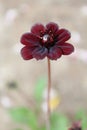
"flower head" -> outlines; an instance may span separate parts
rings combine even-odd
[[[81,122],[79,120],[78,122],[74,122],[71,128],[68,129],[70,130],[82,130],[81,126]]]
[[[28,60],[33,59],[31,58],[36,58],[37,60],[41,59],[45,59],[43,58],[47,57],[52,60],[56,60],[62,56],[63,55],[67,55],[71,54],[74,50],[74,49],[73,45],[70,44],[66,42],[66,41],[70,39],[71,35],[69,31],[65,29],[59,29],[58,25],[55,23],[51,22],[49,23],[45,26],[44,26],[41,24],[36,24],[31,28],[31,32],[30,32],[23,34],[21,38],[21,42],[24,46],[21,51],[21,56],[22,54],[23,59]]]

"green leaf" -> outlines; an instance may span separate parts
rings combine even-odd
[[[68,120],[64,115],[56,113],[52,113],[54,114],[51,116],[51,130],[58,130],[56,129],[63,130],[67,130],[68,128],[68,122],[69,124]]]
[[[39,79],[35,87],[34,93],[35,99],[38,101],[36,102],[41,102],[43,93],[46,86],[46,80],[44,78],[40,78],[42,79]]]
[[[38,126],[37,119],[37,118],[33,111],[27,108],[22,107],[20,108],[14,108],[9,110],[9,112],[13,120],[17,122],[26,124],[30,127],[35,130]]]
[[[86,130],[87,128],[87,115],[85,111],[83,110],[81,110],[77,112],[76,117],[77,120],[81,120],[82,124],[82,130]]]

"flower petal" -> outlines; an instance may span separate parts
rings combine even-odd
[[[50,48],[49,52],[47,56],[48,58],[52,60],[56,60],[62,56],[62,53],[61,49],[56,46],[53,46],[55,47]]]
[[[25,48],[24,46],[21,50],[21,54],[24,60],[29,60],[33,58],[32,53],[32,52],[34,48],[30,48],[25,46]]]
[[[46,57],[48,52],[47,48],[43,47],[37,47],[33,52],[32,54],[34,58],[38,59],[37,60],[45,58],[45,55]]]
[[[63,54],[63,55],[67,55],[71,54],[74,50],[74,49],[73,45],[69,44],[70,43],[65,43],[59,46],[58,47],[62,50]]]
[[[40,36],[40,34],[45,32],[45,27],[41,24],[36,24],[31,28],[31,32],[36,35]]]
[[[22,35],[20,42],[25,45],[30,46],[38,46],[39,45],[39,41],[40,39],[31,33],[26,33]]]
[[[71,35],[69,31],[65,29],[60,29],[57,34],[58,36],[58,40],[57,38],[58,42],[55,44],[59,44],[60,43],[61,44],[70,39]]]
[[[52,31],[54,34],[57,30],[58,31],[59,28],[57,24],[53,22],[51,22],[47,24],[46,27],[48,31]]]

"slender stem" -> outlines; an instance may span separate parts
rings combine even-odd
[[[50,60],[51,59],[47,58],[48,66],[48,85],[47,98],[47,119],[48,121],[47,122],[48,130],[50,130],[50,96],[51,82],[51,69]]]
[[[50,95],[51,83],[51,70],[50,59],[48,57],[48,91],[47,98],[48,110],[48,114],[50,118]]]

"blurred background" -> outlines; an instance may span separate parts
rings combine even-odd
[[[51,61],[52,71],[52,86],[56,91],[59,96],[60,94],[60,103],[57,108],[57,111],[61,112],[66,113],[73,118],[74,113],[81,108],[87,109],[87,0],[13,0],[15,1],[9,0],[0,0],[0,130],[9,130],[16,127],[10,118],[7,112],[7,108],[18,106],[26,106],[32,108],[34,101],[33,97],[33,93],[37,80],[43,77],[47,78],[47,61],[46,59],[38,61],[34,59],[29,61],[24,61],[20,54],[20,49],[23,47],[20,43],[20,38],[22,34],[30,30],[31,26],[36,23],[40,23],[45,24],[51,21],[57,23],[62,28],[66,28],[71,31],[72,37],[70,41],[75,47],[75,52],[71,55],[67,57],[64,56],[56,61]]]

